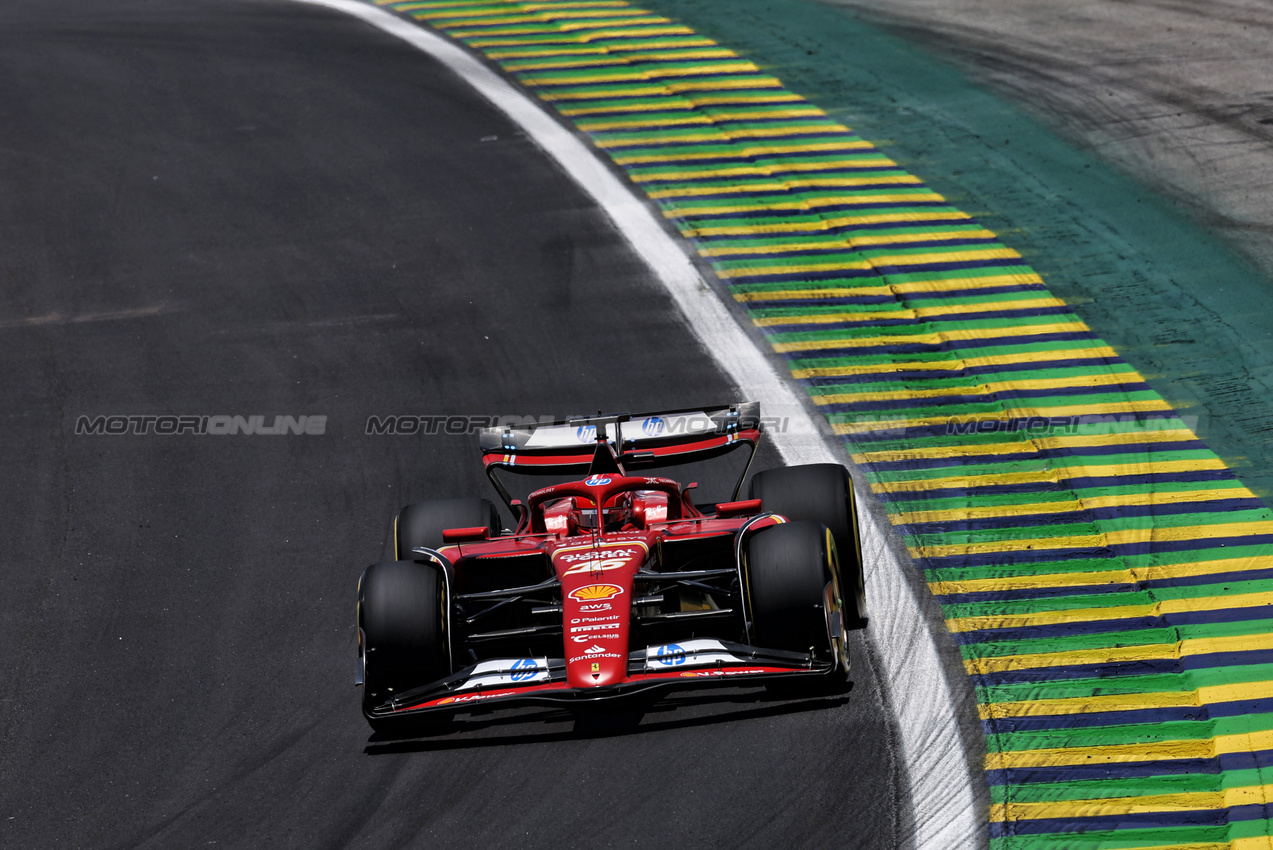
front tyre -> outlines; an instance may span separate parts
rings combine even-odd
[[[811,522],[798,521],[780,524],[758,532],[748,541],[745,562],[746,589],[751,620],[751,640],[755,646],[799,652],[812,652],[815,657],[835,664],[827,682],[835,688],[848,680],[849,660],[834,545],[827,528]]]
[[[371,715],[371,711],[403,691],[430,683],[451,674],[451,667],[446,639],[445,586],[439,569],[431,565],[409,561],[375,563],[364,573],[359,585],[358,622],[363,641],[364,671],[363,712],[374,731],[381,732],[400,725]]]
[[[501,524],[498,512],[494,504],[485,498],[468,498],[419,502],[405,506],[399,513],[394,523],[395,553],[398,559],[411,559],[414,548],[421,547],[437,549],[443,545],[443,532],[448,529],[480,527],[486,527],[493,538],[501,533]]]
[[[821,524],[830,530],[837,550],[837,559],[841,569],[839,578],[845,597],[845,622],[849,629],[862,629],[867,623],[866,595],[856,503],[848,471],[840,464],[826,463],[770,469],[756,474],[750,484],[749,498],[762,500],[762,510],[782,515],[793,521],[803,520]]]

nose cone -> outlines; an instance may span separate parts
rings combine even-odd
[[[568,685],[577,688],[599,687],[622,682],[627,675],[630,615],[632,602],[633,577],[648,556],[649,546],[642,540],[608,540],[604,542],[559,547],[553,554],[554,567],[562,583],[563,607],[563,637]]]
[[[602,646],[599,642],[591,648],[603,650],[601,652],[583,653],[567,660],[567,682],[569,686],[579,688],[597,687],[622,682],[626,676],[627,657],[626,646],[620,651],[615,651],[618,647]]]
[[[626,669],[621,669],[618,664],[612,663],[607,666],[603,665],[601,671],[589,674],[589,677],[592,681],[586,684],[598,687],[622,682],[626,677],[627,673]],[[626,653],[622,666],[626,668]]]

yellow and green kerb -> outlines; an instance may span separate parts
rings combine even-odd
[[[1273,737],[1273,516],[1144,380],[1051,292],[1017,252],[862,139],[741,56],[662,15],[619,0],[544,2],[381,2],[482,54],[589,138],[662,210],[764,333],[829,421],[883,503],[942,606],[978,695],[989,751],[990,845],[997,850],[1060,848],[1270,848]]]

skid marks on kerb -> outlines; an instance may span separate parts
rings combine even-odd
[[[1018,254],[874,148],[744,58],[656,12],[620,2],[447,2],[385,3],[479,52],[577,126],[645,192],[715,271],[727,293],[745,307],[861,465],[941,602],[975,684],[989,746],[990,836],[994,847],[1160,846],[1267,846],[1265,769],[1273,759],[1273,595],[1273,517],[1162,399],[1050,291]]]
[[[775,430],[771,439],[786,464],[833,462],[844,456],[834,451],[795,394],[797,385],[779,374],[751,336],[744,332],[716,293],[706,285],[682,250],[646,205],[597,158],[594,151],[516,88],[461,48],[429,30],[355,0],[304,0],[354,15],[440,60],[511,119],[597,203],[652,271],[689,322],[689,327],[721,370],[738,387],[741,395],[761,402],[766,410],[781,412],[784,427]],[[952,697],[949,675],[961,675],[940,660],[930,627],[907,574],[880,521],[868,514],[861,523],[868,582],[879,607],[864,637],[875,653],[866,663],[888,703],[898,746],[899,779],[907,788],[898,792],[909,800],[924,800],[922,812],[908,805],[901,810],[897,846],[946,850],[984,845],[984,827],[977,798],[986,786],[973,778],[977,771],[965,750],[958,719],[967,713]]]

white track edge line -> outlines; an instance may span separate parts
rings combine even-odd
[[[746,399],[761,401],[762,411],[781,412],[787,419],[787,430],[770,433],[775,446],[787,464],[844,462],[831,451],[814,421],[789,384],[721,302],[645,204],[615,177],[593,152],[526,95],[461,48],[432,32],[360,0],[297,0],[347,13],[399,38],[443,63],[519,126],[595,200],[656,275],[684,315],[691,330],[720,367],[736,383]],[[885,531],[873,516],[863,513],[861,533],[871,599],[871,622],[867,635],[884,667],[880,682],[894,708],[914,812],[905,819],[916,850],[951,850],[984,846],[984,829],[972,789],[975,781],[965,756],[953,703],[954,698],[931,636]]]

